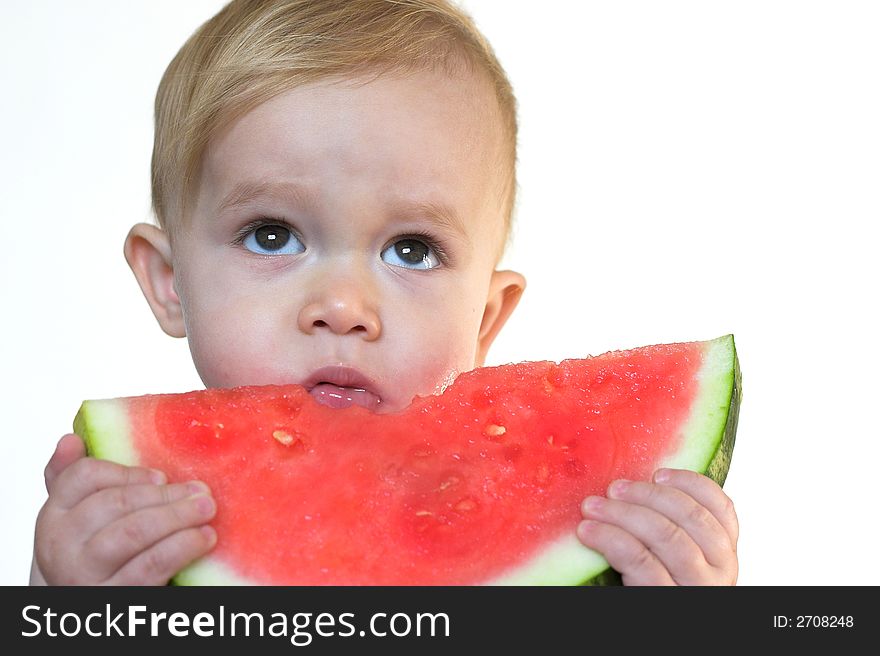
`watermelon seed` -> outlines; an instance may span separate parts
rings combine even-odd
[[[273,432],[273,438],[286,447],[291,448],[299,452],[304,450],[306,446],[305,442],[300,437],[296,437],[283,430],[277,430]]]
[[[273,436],[277,441],[283,445],[288,446],[293,443],[293,436],[286,432],[281,430],[277,430],[273,432]]]
[[[432,516],[433,514],[432,512],[425,510],[420,510],[415,513],[415,515],[420,517],[423,516]]]
[[[461,512],[468,512],[474,510],[476,507],[476,502],[472,499],[470,497],[466,497],[460,501],[454,506],[454,510]]]
[[[189,427],[200,427],[211,428],[211,426],[195,419],[192,419]],[[220,429],[224,429],[224,425],[222,423],[218,423],[213,429],[215,439],[216,438],[221,438]]]
[[[547,438],[547,442],[551,445],[553,445],[554,441],[554,437],[553,435],[549,435]]]
[[[457,477],[453,476],[440,484],[439,489],[441,491],[445,490],[452,486],[457,484],[460,481]]]
[[[500,437],[506,433],[506,428],[503,426],[495,424],[488,424],[484,430],[484,434],[491,437]]]

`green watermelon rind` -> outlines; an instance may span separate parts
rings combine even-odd
[[[700,389],[691,407],[691,413],[682,430],[682,445],[676,452],[659,463],[660,467],[687,469],[705,474],[720,485],[726,480],[734,444],[741,399],[741,374],[733,336],[727,335],[704,343],[703,364],[699,372]],[[572,531],[544,549],[529,562],[486,583],[490,585],[620,585],[621,577],[600,554],[584,546]],[[138,465],[139,459],[128,439],[99,439],[101,435],[127,436],[130,432],[124,406],[111,400],[84,401],[74,421],[74,432],[84,439],[89,455],[128,465]],[[217,559],[209,556],[197,561],[185,568],[172,579],[173,585],[253,585],[254,581],[239,576]]]

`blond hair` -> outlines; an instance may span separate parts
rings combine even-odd
[[[509,170],[504,183],[505,235],[509,234],[516,186],[516,104],[511,86],[491,47],[467,14],[446,0],[234,0],[204,24],[186,42],[164,72],[155,100],[155,131],[152,164],[152,204],[160,226],[171,231],[187,211],[206,148],[211,139],[236,119],[266,100],[297,86],[329,77],[439,69],[451,73],[463,67],[485,73],[497,97],[505,139],[504,166]]]

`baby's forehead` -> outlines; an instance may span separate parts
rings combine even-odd
[[[428,69],[416,69],[403,72],[378,70],[346,75],[328,76],[306,83],[285,85],[272,95],[257,102],[219,104],[217,113],[220,118],[205,142],[209,145],[219,140],[237,123],[257,115],[262,120],[280,112],[298,110],[303,114],[316,112],[330,120],[355,103],[375,107],[390,118],[385,121],[391,131],[406,129],[406,120],[415,116],[465,115],[472,130],[479,130],[503,140],[506,136],[500,106],[489,79],[480,71],[460,70],[453,73]],[[382,114],[375,113],[370,116],[360,115],[360,119],[373,122],[383,120]],[[473,134],[461,134],[462,139],[473,138]]]
[[[204,154],[201,191],[222,206],[285,189],[302,204],[333,196],[362,198],[369,203],[379,194],[391,200],[441,207],[451,204],[470,214],[485,214],[480,204],[499,194],[499,171],[503,161],[503,131],[492,106],[493,96],[486,84],[473,76],[456,78],[429,72],[401,76],[331,79],[291,88],[251,109],[210,140]]]

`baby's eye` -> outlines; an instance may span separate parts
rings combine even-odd
[[[413,238],[404,238],[397,241],[385,249],[381,254],[382,259],[387,263],[396,266],[413,269],[431,269],[436,267],[441,263],[438,255],[433,248],[421,240]]]
[[[305,248],[301,241],[287,228],[274,224],[264,224],[249,232],[242,241],[244,247],[255,253],[272,255],[279,254],[289,255],[303,252]]]

